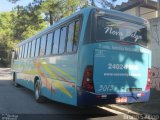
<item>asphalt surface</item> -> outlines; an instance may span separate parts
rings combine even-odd
[[[125,117],[124,114],[119,114],[109,111],[96,107],[81,108],[68,105],[67,105],[53,101],[48,101],[42,104],[38,103],[35,102],[33,92],[23,87],[15,87],[11,79],[9,69],[0,69],[0,120],[27,120],[57,120],[61,119],[68,120],[75,120],[79,119],[86,120],[122,120],[126,119],[126,115]]]
[[[148,102],[144,103],[138,103],[126,105],[118,105],[121,107],[129,109],[143,114],[155,114],[159,116],[160,119],[160,91],[158,91],[155,89],[151,89],[150,92],[150,98]]]

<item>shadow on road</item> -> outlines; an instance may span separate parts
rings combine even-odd
[[[42,104],[38,103],[35,102],[33,92],[23,87],[20,87],[16,88],[13,84],[11,80],[0,80],[0,113],[2,114],[4,113],[18,115],[19,117],[27,120],[30,119],[35,120],[33,119],[40,120],[49,120],[54,118],[55,120],[62,119],[81,119],[86,120],[84,119],[94,118],[107,117],[116,116],[116,114],[110,112],[97,107],[86,107],[84,108],[76,107],[60,103],[54,101],[46,100],[48,101]]]

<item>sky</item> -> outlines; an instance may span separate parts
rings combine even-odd
[[[24,6],[28,4],[28,3],[34,1],[32,0],[21,0],[15,4],[13,4],[10,2],[7,1],[9,0],[1,0],[0,3],[0,12],[4,12],[11,11],[13,7],[17,6],[18,5],[23,5]]]
[[[18,5],[23,5],[24,6],[33,1],[34,0],[21,0],[15,4],[13,4],[10,2],[7,1],[9,0],[1,0],[0,5],[0,12],[5,12],[13,10],[11,9]],[[121,4],[123,2],[129,1],[127,0],[117,0],[116,4]]]

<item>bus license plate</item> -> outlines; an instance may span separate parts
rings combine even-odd
[[[120,98],[116,98],[116,103],[127,103],[127,97],[118,97]]]

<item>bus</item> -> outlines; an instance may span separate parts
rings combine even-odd
[[[20,85],[26,87],[34,92],[35,100],[38,102],[42,102],[46,98],[59,102],[75,106],[88,106],[108,104],[122,104],[142,102],[146,102],[149,100],[150,92],[151,62],[151,51],[149,48],[148,31],[149,25],[147,21],[139,17],[133,16],[117,11],[92,7],[87,7],[70,16],[60,20],[53,25],[43,30],[30,38],[23,41],[16,45],[13,52],[12,63],[11,62],[12,69],[13,81],[15,86]]]

